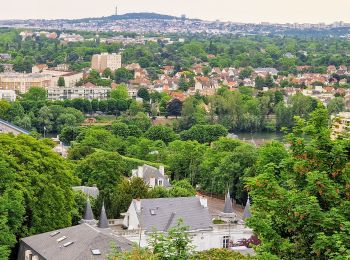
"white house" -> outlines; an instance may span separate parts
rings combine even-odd
[[[139,166],[138,169],[134,169],[132,172],[132,177],[138,177],[142,179],[151,188],[153,188],[157,186],[161,186],[166,188],[170,188],[171,186],[169,182],[169,177],[165,175],[165,171],[164,166],[160,166],[158,170],[157,168],[147,165],[142,165],[144,166]]]
[[[231,220],[229,222],[222,219],[221,224],[213,224],[214,217],[210,214],[207,203],[207,199],[203,197],[182,197],[180,198],[170,198],[148,199],[133,200],[128,210],[124,215],[124,225],[128,230],[122,231],[122,235],[129,240],[139,244],[143,247],[148,246],[147,241],[150,234],[156,230],[160,232],[166,232],[177,224],[178,220],[182,219],[184,223],[189,229],[188,231],[192,239],[192,243],[197,251],[208,250],[214,248],[228,248],[234,243],[242,239],[249,239],[253,234],[252,230],[245,227],[243,220],[236,219],[236,216],[233,211],[231,199],[226,197],[225,208],[222,215]],[[244,215],[250,216],[249,212]],[[249,206],[247,209],[249,211]]]

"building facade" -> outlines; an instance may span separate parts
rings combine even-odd
[[[128,210],[124,215],[124,226],[128,229],[118,233],[134,243],[140,243],[141,247],[147,247],[149,235],[156,231],[161,232],[166,232],[172,227],[176,226],[177,222],[181,219],[184,225],[188,227],[188,232],[196,251],[202,251],[214,248],[228,248],[243,239],[248,239],[253,235],[253,231],[246,227],[243,220],[237,218],[234,212],[227,212],[232,206],[227,210],[227,206],[231,201],[226,201],[225,206],[224,213],[226,217],[234,217],[228,221],[222,220],[221,224],[214,224],[212,220],[219,216],[213,216],[208,209],[207,199],[203,197],[189,197],[185,198],[137,199],[133,200]]]
[[[14,90],[0,90],[0,100],[6,100],[10,102],[12,102],[16,100],[16,94]]]
[[[79,225],[57,230],[28,237],[21,239],[17,260],[61,260],[65,259],[74,260],[79,260],[94,259],[99,260],[108,259],[109,254],[113,253],[113,248],[119,252],[130,251],[132,248],[132,242],[113,233],[113,232],[109,227],[104,205],[102,208],[99,221],[95,220],[89,200],[87,201],[84,216]]]
[[[22,128],[12,124],[11,123],[4,120],[0,119],[0,134],[3,133],[11,133],[15,135],[24,134],[29,135],[29,132],[26,130]]]
[[[97,54],[93,55],[91,64],[91,68],[101,73],[106,69],[108,68],[114,71],[122,67],[122,58],[121,54],[112,53],[112,54],[107,53],[103,53],[101,54]]]
[[[48,99],[53,101],[58,100],[66,100],[66,99],[70,100],[79,98],[80,99],[84,99],[91,100],[95,99],[100,100],[106,100],[111,90],[109,87],[89,86],[83,86],[79,87],[51,87],[47,89],[48,91]]]
[[[41,87],[46,89],[47,88],[51,86],[52,82],[52,76],[46,74],[30,73],[32,74],[20,73],[1,73],[0,76],[0,89],[3,90],[11,90],[15,91],[19,93],[25,93],[32,87]]]
[[[132,178],[137,177],[143,179],[144,182],[151,188],[153,188],[159,186],[167,188],[171,188],[171,184],[169,182],[169,177],[165,175],[165,170],[164,166],[160,166],[158,170],[157,168],[147,165],[142,165],[144,166],[140,166],[132,171]]]
[[[336,115],[337,116],[332,116],[332,132],[331,137],[333,140],[339,137],[341,137],[349,134],[350,132],[350,112],[341,112]]]

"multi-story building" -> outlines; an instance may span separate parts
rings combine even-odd
[[[63,77],[65,82],[65,87],[74,87],[83,77],[83,72],[76,72],[68,71],[69,67],[65,64],[61,64],[54,68],[50,68],[45,64],[40,64],[32,67],[32,73],[39,73],[48,75],[52,77],[51,86],[49,87],[54,87],[58,86],[58,81],[60,77]]]
[[[112,53],[112,54],[107,53],[103,53],[101,54],[97,54],[93,55],[91,64],[91,68],[101,73],[107,68],[112,69],[110,70],[114,71],[118,69],[121,68],[122,63],[122,59],[121,54]]]
[[[337,137],[342,136],[346,134],[350,133],[350,112],[341,112],[335,116],[332,117],[332,132],[331,137],[332,139],[336,139]]]
[[[16,94],[14,90],[1,90],[0,88],[0,100],[6,100],[12,102],[16,100]]]
[[[103,100],[107,99],[108,95],[111,90],[111,88],[107,87],[103,87],[92,85],[94,84],[88,83],[83,86],[77,87],[52,87],[48,88],[48,99],[51,100],[66,100],[66,99],[70,100],[78,98],[92,100],[92,99]]]
[[[1,73],[0,76],[0,89],[3,90],[13,90],[20,93],[26,93],[30,87],[38,87],[47,88],[51,86],[52,82],[52,76],[45,74],[40,74],[34,73],[36,74],[16,73]]]

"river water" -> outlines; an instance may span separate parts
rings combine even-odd
[[[261,145],[267,142],[273,141],[274,140],[279,141],[283,141],[283,135],[282,133],[270,132],[257,132],[255,133],[231,133],[228,135],[232,138],[237,138],[243,141],[251,143],[257,145]]]

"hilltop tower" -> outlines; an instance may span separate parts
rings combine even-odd
[[[118,16],[118,5],[116,5],[115,10],[115,16]]]

